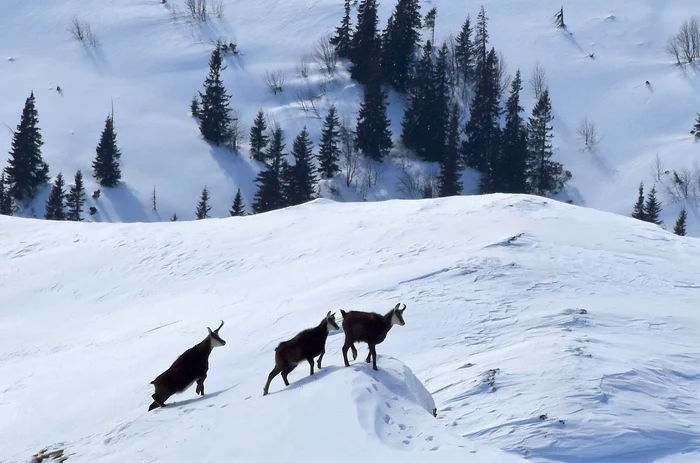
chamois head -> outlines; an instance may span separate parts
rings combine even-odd
[[[339,327],[335,319],[335,313],[336,312],[332,313],[329,311],[326,316],[325,320],[327,324],[327,328],[328,332],[332,331],[333,330],[339,330]]]
[[[392,325],[398,325],[402,326],[406,324],[403,318],[403,313],[407,307],[403,303],[403,309],[400,309],[401,303],[399,303],[392,309],[391,314],[392,312],[391,321]]]
[[[219,335],[219,331],[224,324],[222,319],[220,326],[216,330],[212,331],[211,328],[207,327],[208,333],[208,337],[210,341],[212,348],[223,346],[226,344],[226,341],[222,339]]]

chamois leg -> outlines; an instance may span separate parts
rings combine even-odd
[[[373,361],[373,370],[378,371],[376,364],[377,357],[376,350],[376,346],[373,344],[371,344],[370,347],[370,353],[372,357]]]
[[[206,375],[201,378],[197,380],[196,393],[202,396],[204,395],[204,382],[207,376]]]
[[[293,369],[294,368],[288,367],[287,367],[283,369],[281,373],[285,386],[289,386],[290,384],[288,381],[287,376]]]
[[[323,350],[322,350],[320,355],[317,361],[317,365],[318,369],[320,369],[322,368],[321,364],[323,357],[325,353],[325,349]]]
[[[370,348],[367,356],[365,360],[366,363],[370,363],[371,362],[371,358],[372,352],[371,348]]]
[[[152,395],[152,397],[154,401],[153,402],[149,407],[149,411],[153,410],[153,409],[161,407],[165,407],[165,401],[170,396],[166,396],[162,393],[156,392]]]
[[[348,360],[347,356],[347,352],[350,348],[352,345],[352,343],[348,342],[347,338],[342,348],[342,352],[345,366],[348,367],[350,366]]]
[[[264,387],[264,391],[263,395],[267,395],[268,393],[269,387],[271,382],[274,377],[282,371],[282,369],[276,365],[273,369],[268,376],[267,382],[266,383]]]
[[[310,366],[310,375],[313,375],[314,373],[314,365],[313,358],[312,358],[307,359],[307,360]]]
[[[357,349],[355,348],[354,344],[355,343],[351,344],[351,348],[353,356],[353,360],[356,360],[358,355]]]

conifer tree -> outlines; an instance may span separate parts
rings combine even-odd
[[[117,145],[117,137],[114,126],[113,114],[110,114],[106,119],[104,128],[98,145],[96,149],[96,157],[92,164],[93,170],[93,175],[100,185],[106,187],[113,187],[117,185],[121,178],[120,162],[121,153]]]
[[[459,122],[459,107],[455,104],[452,109],[447,129],[447,133],[443,155],[440,165],[440,173],[438,179],[438,193],[440,197],[459,195],[462,190],[462,185],[460,181],[459,156],[459,137],[460,133]]]
[[[267,127],[264,115],[262,110],[259,110],[250,131],[250,153],[252,158],[258,161],[265,162],[265,149],[269,142],[269,138],[265,133]]]
[[[654,185],[648,194],[643,210],[644,210],[644,220],[648,222],[660,225],[663,223],[659,218],[662,209],[660,201],[657,199],[655,185]]]
[[[352,36],[349,50],[348,57],[351,62],[350,71],[351,77],[365,86],[368,80],[374,79],[381,52],[380,40],[378,33],[377,0],[361,0],[358,8],[357,23],[355,31]]]
[[[560,10],[555,14],[554,18],[554,22],[557,28],[565,28],[566,26],[564,20],[564,16],[563,5]]]
[[[305,126],[302,131],[294,140],[291,153],[294,159],[294,165],[289,167],[288,186],[286,201],[287,205],[298,205],[312,200],[314,196],[314,189],[315,179],[313,163],[313,143]]]
[[[240,189],[239,187],[234,198],[231,210],[229,211],[231,217],[238,216],[245,216],[246,214]]]
[[[545,89],[535,106],[528,125],[528,145],[529,153],[528,172],[529,188],[532,193],[543,196],[546,192],[555,193],[559,192],[571,177],[571,173],[563,169],[562,165],[550,159],[553,153],[551,143],[553,126],[549,125],[553,119],[551,112],[551,103],[548,90]]]
[[[191,115],[196,118],[199,118],[201,109],[200,110],[200,105],[197,94],[192,99],[190,106]]]
[[[178,221],[179,218],[176,213],[174,213],[170,220],[172,221],[170,222],[174,222]]]
[[[645,220],[644,203],[644,195],[643,182],[640,183],[638,190],[638,198],[633,210],[631,217],[640,220]]]
[[[196,209],[196,217],[198,221],[204,219],[209,218],[209,213],[211,209],[209,202],[210,198],[208,190],[206,186],[205,186],[202,191],[200,199]]]
[[[282,179],[282,162],[284,146],[281,128],[276,128],[269,147],[265,157],[268,159],[267,169],[262,171],[257,175],[256,180],[258,184],[258,189],[255,195],[252,207],[254,213],[261,213],[277,209],[284,207],[284,203]]]
[[[431,123],[433,104],[436,98],[434,81],[435,69],[431,42],[427,41],[423,49],[422,57],[417,64],[414,79],[408,95],[408,99],[402,122],[402,140],[405,147],[413,151],[425,161],[440,161],[431,150],[434,138],[431,133],[432,124]]]
[[[221,71],[224,69],[222,65],[222,57],[220,48],[216,47],[212,53],[209,63],[210,68],[208,76],[204,84],[204,93],[200,92],[201,104],[201,108],[199,112],[200,126],[200,131],[205,140],[218,145],[225,143],[230,132],[229,129],[231,120],[229,102],[231,97],[227,93],[221,77]]]
[[[33,92],[31,92],[25,103],[20,122],[13,134],[11,149],[5,172],[7,176],[5,180],[11,198],[20,201],[26,200],[31,201],[35,196],[39,187],[49,182],[49,167],[43,160],[41,153],[41,148],[43,144],[41,133],[38,124],[38,113]]]
[[[420,39],[421,18],[419,0],[398,0],[394,10],[383,33],[382,40],[382,51],[381,64],[386,83],[399,92],[405,92],[409,84],[413,68],[415,51]]]
[[[487,25],[488,18],[487,18],[484,7],[482,6],[477,17],[477,23],[474,32],[474,40],[473,44],[474,60],[475,80],[481,80],[488,55],[488,39],[489,37]]]
[[[456,40],[455,53],[455,58],[457,73],[460,81],[464,84],[469,84],[473,82],[474,74],[475,47],[472,41],[472,32],[470,15],[468,15]]]
[[[0,176],[0,215],[12,216],[14,212],[14,205],[12,196],[10,192],[9,188],[6,183],[6,177],[4,171]]]
[[[690,133],[694,136],[695,140],[700,140],[700,112],[697,116],[697,118],[694,126]]]
[[[522,86],[520,71],[518,70],[511,84],[511,89],[509,97],[506,103],[506,122],[502,137],[502,153],[500,161],[498,191],[506,193],[528,193],[526,174],[527,170],[528,150],[527,142],[528,138],[525,122],[521,114],[524,110],[520,105],[520,93]]]
[[[431,43],[434,43],[435,39],[434,37],[435,33],[435,29],[437,14],[437,7],[434,7],[428,11],[425,16],[424,21],[424,27],[431,30]]]
[[[680,213],[673,230],[673,233],[680,236],[686,236],[686,229],[687,213],[685,208],[683,208]]]
[[[68,211],[66,219],[72,221],[82,221],[82,208],[86,201],[84,185],[83,184],[83,177],[82,173],[79,169],[74,176],[74,183],[70,188],[66,200],[66,204]]]
[[[331,105],[329,112],[324,121],[318,155],[319,167],[318,172],[322,178],[331,178],[337,174],[340,170],[338,164],[340,156],[340,149],[339,145],[340,141],[340,123],[335,106]]]
[[[448,73],[449,61],[449,50],[446,42],[444,42],[438,53],[434,73],[432,77],[432,83],[434,98],[431,105],[431,119],[424,122],[430,125],[431,139],[430,151],[433,153],[431,157],[438,162],[443,159],[447,128],[450,117],[451,91],[452,87]]]
[[[355,145],[366,157],[381,162],[394,145],[391,138],[390,122],[387,116],[388,95],[382,88],[378,73],[374,73],[365,86],[364,91],[364,99],[360,106],[358,116]]]
[[[351,11],[350,0],[345,0],[344,5],[344,15],[340,25],[336,29],[335,35],[330,39],[330,43],[335,47],[337,54],[339,58],[347,58],[349,54],[351,38],[351,30],[350,13]]]
[[[46,202],[45,219],[50,220],[66,220],[65,207],[65,189],[64,191],[65,183],[61,172],[59,173],[56,178]]]

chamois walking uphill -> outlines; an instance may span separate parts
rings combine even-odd
[[[402,315],[406,308],[405,303],[402,310],[399,302],[393,309],[383,316],[377,313],[371,312],[354,311],[346,312],[341,309],[343,320],[342,324],[345,335],[345,341],[342,350],[345,366],[349,366],[347,355],[348,349],[352,349],[353,361],[357,359],[357,351],[354,345],[355,342],[364,342],[368,344],[369,348],[369,352],[365,361],[369,364],[371,358],[374,371],[378,370],[376,364],[376,345],[383,342],[387,334],[393,325],[397,324],[401,326],[406,325]]]
[[[155,386],[155,392],[152,396],[154,402],[149,406],[149,411],[159,407],[164,407],[167,399],[175,394],[183,392],[196,382],[196,394],[204,396],[204,382],[207,377],[209,366],[209,357],[213,349],[225,345],[226,341],[219,336],[219,331],[224,324],[223,319],[218,328],[213,331],[207,326],[208,334],[204,340],[182,353],[166,371],[162,373],[150,383]]]
[[[285,385],[290,386],[287,377],[289,373],[295,369],[298,364],[304,360],[307,360],[310,366],[310,375],[314,375],[314,368],[313,359],[318,355],[317,365],[320,370],[325,351],[325,346],[328,335],[330,331],[340,329],[335,320],[335,314],[329,311],[322,321],[315,327],[304,330],[299,333],[290,340],[281,342],[275,350],[275,366],[268,376],[267,382],[264,387],[263,395],[267,395],[271,381],[277,374],[281,373]]]

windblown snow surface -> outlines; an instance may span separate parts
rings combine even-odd
[[[69,462],[220,462],[408,462],[508,462],[697,462],[700,457],[700,343],[699,338],[700,242],[633,219],[531,196],[490,195],[433,200],[339,203],[326,200],[255,216],[175,223],[131,224],[67,223],[0,217],[0,462],[25,462],[43,448],[64,449]],[[336,331],[329,336],[323,368],[310,378],[304,363],[291,374],[289,388],[277,376],[265,398],[262,391],[277,343],[319,323],[328,310],[353,309],[386,312],[398,302],[406,303],[405,326],[394,326],[378,349],[378,373],[365,363],[366,347],[359,344],[359,359],[344,368],[340,349],[345,335]],[[183,351],[201,340],[222,318],[226,346],[213,350],[204,397],[195,396],[194,388],[171,398],[167,407],[148,413],[153,379]]]

